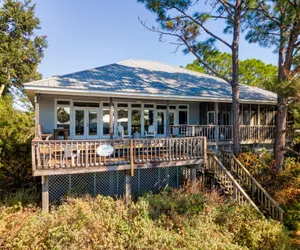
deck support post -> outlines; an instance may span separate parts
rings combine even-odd
[[[218,122],[219,124],[218,117],[218,112],[219,114],[218,106],[218,102],[215,102],[215,136],[216,148],[216,152],[218,152],[218,147],[219,133],[219,129]]]
[[[168,99],[166,102],[166,134],[167,138],[170,138],[171,136],[170,119],[170,103]]]
[[[196,181],[197,177],[196,176],[197,172],[197,168],[196,167],[198,166],[194,166],[194,167],[190,169],[191,173],[190,178],[191,178],[191,182],[192,182]]]
[[[47,212],[49,212],[49,177],[47,176],[42,176],[42,211]]]
[[[40,114],[39,109],[39,100],[40,98],[39,94],[35,94],[35,100],[34,98],[35,104],[35,137],[38,138],[39,134],[39,112]]]
[[[114,98],[110,97],[109,110],[110,110],[109,115],[109,131],[110,139],[113,139],[114,131],[114,120],[113,118],[114,114],[113,103],[113,99]]]
[[[130,171],[127,171],[126,169],[125,174],[125,198],[126,204],[129,204],[131,200],[131,176]]]

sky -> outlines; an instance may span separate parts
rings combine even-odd
[[[155,22],[155,15],[147,10],[144,5],[133,0],[35,0],[36,6],[36,15],[41,21],[41,29],[36,32],[39,35],[47,35],[48,47],[45,51],[45,55],[39,67],[39,72],[43,74],[43,78],[70,73],[101,66],[130,59],[142,59],[162,62],[173,65],[184,66],[196,59],[192,54],[188,55],[184,55],[180,49],[174,54],[175,47],[171,44],[172,38],[165,37],[164,42],[160,42],[157,34],[150,31],[141,25],[138,18],[146,22],[150,27],[158,25]],[[256,58],[268,63],[276,64],[277,60],[277,56],[272,51],[272,49],[260,48],[258,45],[250,44],[242,38],[240,48],[240,59],[252,58]],[[222,33],[223,29],[222,23],[218,22],[211,22],[208,27],[218,34],[230,39],[230,36],[227,37]],[[200,11],[206,8],[204,5],[205,0],[200,0],[198,4],[194,8]],[[225,51],[225,47],[219,44],[220,51]]]

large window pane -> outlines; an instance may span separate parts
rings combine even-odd
[[[260,108],[260,125],[266,125],[266,107],[265,105],[261,105]]]
[[[165,118],[165,113],[163,112],[159,112],[158,110],[157,115],[157,134],[164,134]]]
[[[128,135],[128,110],[126,109],[118,109],[117,117],[117,121],[118,125],[122,125],[124,129],[124,134],[127,135]]]
[[[188,112],[186,111],[179,111],[179,124],[182,125],[186,125],[187,123],[187,116]]]
[[[88,115],[89,131],[89,135],[92,136],[96,136],[98,131],[98,112],[96,111],[88,111]]]
[[[109,135],[110,117],[110,110],[108,109],[103,109],[103,116],[102,120],[103,126],[103,135]]]
[[[154,124],[154,111],[152,110],[144,110],[144,126],[145,131],[148,131],[148,128],[149,126]]]
[[[70,128],[70,107],[57,107],[57,128],[71,129]],[[70,131],[69,132],[70,134]]]
[[[84,110],[75,110],[75,134],[76,136],[80,136],[84,135]]]
[[[253,123],[253,125],[258,125],[258,106],[259,105],[251,104],[251,119]]]
[[[131,115],[131,131],[132,135],[137,132],[140,133],[141,133],[141,111],[139,110],[132,110]]]

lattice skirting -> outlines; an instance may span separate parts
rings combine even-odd
[[[112,171],[110,172],[105,172],[67,175],[59,175],[49,176],[49,196],[50,202],[60,202],[61,198],[69,194],[77,194],[75,195],[89,194],[95,196],[99,194],[106,196],[119,197],[125,194],[125,171]],[[134,198],[142,195],[147,192],[157,192],[163,188],[168,187],[166,186],[177,188],[183,184],[184,180],[190,178],[190,169],[185,167],[169,167],[165,168],[136,169],[134,177],[131,177],[131,193]]]

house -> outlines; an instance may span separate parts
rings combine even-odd
[[[100,193],[107,195],[120,195],[130,192],[138,195],[146,191],[160,188],[166,185],[177,187],[187,175],[195,175],[189,169],[204,163],[206,159],[206,148],[216,151],[230,148],[232,144],[231,86],[219,78],[162,63],[142,60],[128,60],[122,62],[24,84],[25,91],[36,109],[36,137],[32,144],[33,174],[42,177],[45,205],[47,207],[48,194],[51,201],[57,200],[64,194],[73,190],[95,194]],[[275,128],[274,123],[277,94],[255,87],[240,85],[240,139],[242,145],[252,146],[272,146]],[[49,134],[50,140],[42,140],[42,134]]]

